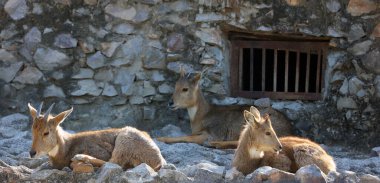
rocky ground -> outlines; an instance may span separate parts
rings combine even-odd
[[[334,157],[338,168],[338,172],[331,172],[326,176],[315,166],[308,166],[301,169],[295,174],[286,173],[270,167],[263,167],[248,175],[244,176],[239,172],[231,168],[230,164],[233,157],[234,150],[223,150],[213,149],[193,144],[180,143],[171,145],[159,142],[157,143],[161,150],[163,155],[169,164],[163,167],[158,172],[154,172],[150,167],[144,164],[129,170],[124,171],[120,166],[110,163],[105,164],[94,173],[82,174],[75,174],[68,167],[61,170],[51,169],[47,162],[47,158],[35,159],[30,159],[28,153],[31,143],[31,136],[28,116],[21,114],[14,114],[0,118],[0,182],[280,182],[314,182],[380,182],[379,176],[380,174],[380,158],[373,151],[372,158],[370,153],[360,153],[352,151],[343,147],[329,146],[324,146]],[[169,125],[160,130],[153,132],[153,136],[177,136],[184,134],[177,126]]]

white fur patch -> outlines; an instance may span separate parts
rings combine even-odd
[[[194,120],[196,113],[198,109],[197,106],[193,106],[195,107],[187,108],[190,119],[192,122]]]
[[[52,150],[48,152],[49,156],[54,157],[58,154],[59,147],[57,144]]]
[[[249,153],[250,157],[255,159],[262,158],[264,156],[264,152],[263,151],[259,151],[255,148],[251,148],[250,150],[249,148]]]

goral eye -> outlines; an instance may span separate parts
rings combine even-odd
[[[188,88],[183,88],[182,90],[183,92],[187,92],[188,90]]]
[[[49,132],[46,132],[42,135],[46,136],[49,135]]]
[[[270,136],[272,134],[269,132],[264,133],[268,136]]]

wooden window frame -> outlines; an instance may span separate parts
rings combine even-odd
[[[309,100],[322,100],[322,89],[324,85],[324,78],[327,55],[328,42],[326,41],[304,40],[306,41],[298,40],[255,40],[249,40],[231,39],[231,45],[230,76],[231,95],[234,97],[261,98],[268,97],[272,99]],[[242,78],[242,67],[243,48],[249,48],[251,55],[249,59],[253,59],[252,52],[253,49],[262,49],[263,53],[265,53],[266,49],[274,49],[274,71],[273,75],[274,81],[273,91],[254,91],[252,90],[252,86],[250,86],[250,91],[243,90],[242,87]],[[276,91],[277,81],[277,50],[286,50],[285,76],[284,91]],[[317,67],[322,69],[317,69],[316,74],[316,91],[312,93],[307,91],[309,87],[310,59],[311,55],[310,50],[318,50]],[[295,77],[295,92],[288,92],[288,71],[289,66],[288,59],[290,51],[297,52],[296,70]],[[305,83],[305,92],[300,92],[298,91],[300,67],[300,52],[307,53],[307,67]],[[262,80],[261,84],[263,89],[265,90],[265,55],[267,54],[262,54]],[[253,80],[254,74],[252,73],[253,61],[251,60],[250,67],[250,85],[253,85]]]

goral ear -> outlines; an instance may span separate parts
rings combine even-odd
[[[181,77],[185,77],[185,71],[182,65],[181,65],[179,70],[180,76]]]
[[[73,109],[73,107],[71,107],[71,109],[64,111],[59,114],[53,118],[54,125],[57,126],[61,123],[72,113]]]
[[[30,114],[33,119],[35,119],[37,115],[37,110],[29,103],[28,102],[28,106]]]
[[[244,110],[244,118],[247,123],[252,125],[256,125],[256,128],[258,124],[259,125],[261,124],[257,121],[255,115],[250,112],[246,110]]]
[[[198,83],[200,80],[202,76],[202,74],[200,73],[195,73],[194,77],[193,77],[192,81],[194,84],[198,84]]]
[[[250,107],[250,112],[252,113],[254,117],[257,122],[261,122],[261,115],[258,109],[253,106]]]

